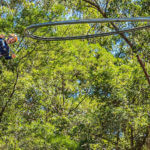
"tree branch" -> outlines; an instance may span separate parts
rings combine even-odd
[[[1,112],[0,113],[0,123],[2,121],[2,117],[5,111],[8,104],[13,96],[15,92],[18,79],[19,75],[18,71],[17,70],[16,78],[13,88],[13,89],[8,99],[5,104],[2,108]]]
[[[77,106],[71,109],[70,110],[68,113],[68,115],[72,112],[76,110],[79,106],[79,105],[86,99],[84,98],[76,105]]]
[[[104,18],[108,18],[106,14],[100,7],[100,6],[89,0],[82,0],[85,2],[95,7],[100,13]],[[119,33],[120,35],[126,42],[130,47],[134,53],[135,52],[139,50],[140,49],[137,49],[135,45],[123,34],[125,33]],[[142,61],[141,61],[139,56],[137,54],[137,59],[141,66],[144,72],[144,73],[150,87],[150,78],[144,66],[143,65]],[[113,26],[116,31],[118,31],[119,30],[117,26],[112,22],[110,24]]]
[[[135,56],[137,57],[139,64],[140,62],[141,68],[142,68],[145,75],[150,86],[150,77],[147,72],[145,68],[145,66],[142,61],[139,55]]]

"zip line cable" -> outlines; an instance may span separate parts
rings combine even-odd
[[[71,20],[63,21],[51,22],[35,24],[28,26],[25,30],[25,34],[26,36],[37,40],[50,41],[60,41],[67,40],[84,39],[93,38],[97,37],[101,37],[105,36],[114,35],[127,32],[132,32],[144,29],[146,29],[150,28],[150,25],[149,25],[138,27],[126,29],[116,31],[101,33],[97,34],[85,35],[75,36],[57,37],[44,37],[35,35],[28,30],[33,29],[37,29],[42,27],[51,26],[66,25],[77,24],[94,23],[102,23],[119,22],[150,22],[150,17],[135,17],[131,18],[112,18],[98,19],[94,19],[76,20]]]

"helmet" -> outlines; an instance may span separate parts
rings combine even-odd
[[[15,40],[15,42],[19,40],[18,39],[16,34],[10,34],[9,37],[13,37]]]

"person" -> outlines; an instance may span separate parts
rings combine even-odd
[[[6,60],[7,59],[14,59],[16,56],[13,52],[11,56],[9,55],[10,51],[10,49],[9,44],[13,44],[14,43],[18,41],[16,40],[18,40],[16,35],[14,34],[10,34],[6,40],[5,41],[5,36],[2,34],[0,34],[0,57],[4,56]]]

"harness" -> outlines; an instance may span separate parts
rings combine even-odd
[[[9,54],[9,47],[4,40],[5,39],[0,38],[0,56],[8,56]]]

